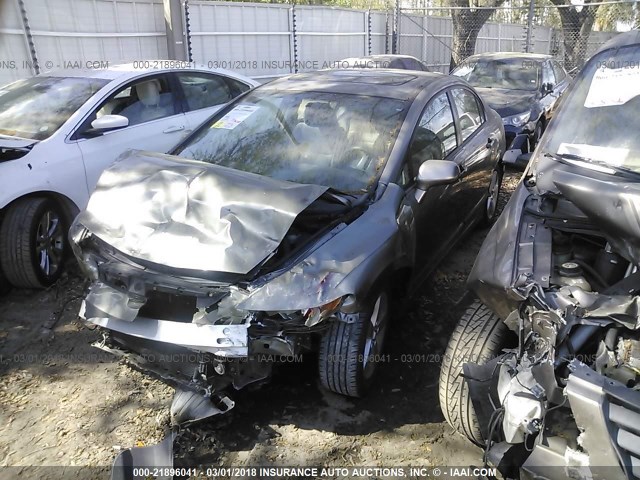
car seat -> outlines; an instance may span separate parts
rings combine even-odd
[[[133,125],[164,117],[171,115],[173,112],[173,107],[170,93],[161,94],[161,89],[160,82],[156,79],[137,84],[133,88],[138,99],[139,100],[123,109],[120,114],[128,118],[130,125]]]

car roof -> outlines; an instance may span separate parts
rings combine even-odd
[[[439,73],[396,69],[334,69],[295,74],[275,80],[260,88],[264,89],[298,91],[315,91],[332,93],[363,94],[398,99],[413,99],[426,88],[438,88],[451,83],[464,83],[456,77],[445,76]]]
[[[394,54],[374,54],[365,56],[357,57],[352,57],[345,59],[350,61],[357,60],[365,60],[369,59],[380,60],[407,59],[415,60],[422,63],[420,60],[413,56],[408,55]]]
[[[518,52],[496,52],[494,53],[483,53],[474,55],[467,58],[466,61],[473,60],[483,59],[498,60],[517,59],[541,61],[553,58],[551,55],[545,54],[526,53]]]
[[[43,72],[39,75],[44,76],[66,77],[89,78],[103,79],[111,81],[116,80],[126,80],[131,79],[143,74],[156,72],[161,73],[173,70],[190,69],[197,71],[206,71],[249,81],[256,86],[258,83],[244,76],[234,72],[223,69],[212,69],[202,65],[196,65],[187,61],[169,60],[143,60],[145,61],[117,64],[111,65],[110,63],[107,68],[100,68],[98,63],[96,68],[60,68]]]

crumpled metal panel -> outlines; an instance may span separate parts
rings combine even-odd
[[[514,192],[505,208],[485,239],[468,278],[468,287],[478,295],[481,300],[503,319],[507,317],[517,304],[514,298],[510,300],[507,294],[512,289],[515,282],[515,278],[517,255],[519,230],[518,226],[522,216],[525,203],[530,194],[526,186],[521,182]]]
[[[175,268],[245,274],[269,257],[278,246],[298,215],[326,191],[328,187],[292,183],[228,168],[156,153],[132,151],[121,158],[103,173],[86,209],[75,219],[102,240],[124,253],[143,260]]]
[[[623,325],[627,328],[635,330],[640,329],[640,297],[628,295],[599,295],[596,300],[583,314],[583,318],[599,318],[613,320]]]
[[[395,219],[397,206],[403,193],[402,189],[396,185],[389,184],[382,197],[355,221],[321,246],[299,263],[263,285],[251,286],[248,292],[237,291],[231,293],[231,301],[237,301],[237,309],[244,310],[276,311],[281,310],[298,310],[323,305],[345,295],[363,293],[388,265],[409,252],[402,252],[401,238],[398,234],[399,227]]]
[[[607,181],[573,172],[559,171],[554,173],[554,183],[561,193],[581,210],[600,228],[616,251],[620,253],[635,264],[640,263],[640,186],[634,181]],[[593,196],[593,192],[598,192],[597,196]]]

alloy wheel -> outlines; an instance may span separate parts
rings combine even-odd
[[[36,235],[36,259],[42,274],[48,277],[55,275],[60,268],[63,257],[64,249],[64,234],[61,219],[57,213],[51,210],[46,210],[43,214],[38,224]]]

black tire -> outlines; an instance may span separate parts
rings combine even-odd
[[[40,197],[34,197],[17,200],[8,209],[0,227],[0,264],[9,283],[17,288],[42,288],[50,285],[58,279],[63,269],[63,263],[67,249],[67,223],[64,213],[58,204],[51,199]]]
[[[11,286],[1,270],[0,271],[0,296],[4,295],[10,291],[11,290]],[[1,269],[1,264],[0,267]]]
[[[442,411],[446,420],[454,429],[477,445],[485,445],[480,431],[474,409],[469,394],[467,383],[461,375],[463,364],[469,362],[483,364],[500,354],[510,336],[510,332],[499,317],[494,314],[491,310],[479,301],[475,301],[466,311],[461,318],[450,339],[442,364],[439,381],[439,398]]]
[[[500,161],[492,173],[489,188],[485,199],[485,203],[482,214],[481,225],[483,227],[491,226],[497,217],[497,213],[498,201],[501,189],[502,182],[504,174],[504,165]]]
[[[322,337],[319,353],[319,373],[321,385],[325,388],[336,393],[351,397],[360,397],[364,395],[373,382],[378,369],[379,357],[383,347],[391,310],[388,289],[384,288],[378,291],[377,295],[372,295],[365,312],[355,315],[353,323],[336,320]],[[374,315],[378,318],[377,330],[373,344],[367,342],[376,328],[373,321]],[[370,348],[367,352],[367,344]]]

